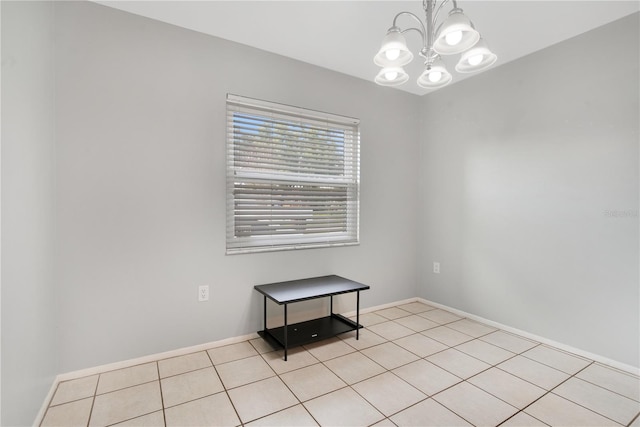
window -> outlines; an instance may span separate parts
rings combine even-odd
[[[359,121],[355,119],[228,94],[227,101],[227,254],[359,244]]]

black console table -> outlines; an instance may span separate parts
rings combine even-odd
[[[263,338],[284,348],[284,358],[286,362],[288,348],[322,340],[343,333],[356,330],[356,339],[359,339],[359,328],[363,328],[359,323],[360,291],[369,289],[370,286],[334,275],[260,285],[253,287],[264,296],[264,330],[257,332]],[[330,296],[330,311],[329,316],[289,325],[287,318],[287,304],[292,303]],[[333,296],[351,292],[357,292],[356,313],[356,322],[333,312]],[[284,305],[284,326],[275,328],[267,328],[267,297],[279,305]]]

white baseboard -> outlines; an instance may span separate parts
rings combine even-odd
[[[181,356],[192,353],[223,346],[237,343],[258,337],[258,333],[253,333],[247,335],[229,338],[217,341],[178,349],[128,360],[75,371],[59,375],[56,379],[60,382],[75,379],[119,369],[126,368],[163,359]]]
[[[414,297],[408,299],[397,301],[392,303],[384,304],[376,306],[363,309],[360,310],[360,314],[370,313],[371,312],[380,310],[393,307],[399,305],[407,304],[409,303],[418,301],[419,298]],[[356,315],[356,311],[355,310],[341,314],[346,317],[352,317]]]
[[[509,326],[469,313],[441,304],[421,298],[416,298],[416,300],[428,305],[446,310],[462,317],[468,318],[503,330],[556,348],[580,356],[634,375],[640,375],[640,368],[617,361],[580,349],[525,331]]]

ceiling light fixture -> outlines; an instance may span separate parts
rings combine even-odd
[[[394,18],[392,26],[387,32],[380,49],[374,58],[374,63],[382,68],[374,80],[378,85],[395,86],[405,83],[409,77],[402,67],[412,61],[414,56],[407,46],[404,34],[410,31],[417,31],[422,37],[422,47],[418,53],[425,61],[425,67],[417,82],[420,87],[430,89],[443,87],[452,81],[452,76],[447,70],[440,56],[462,53],[461,58],[455,68],[458,73],[469,73],[484,70],[496,62],[497,56],[491,52],[472,23],[464,14],[462,9],[458,8],[456,0],[423,0],[423,7],[426,17],[426,25],[412,12],[400,12]],[[397,26],[397,18],[404,15],[409,16],[419,23],[419,28],[411,27],[404,30]],[[443,7],[451,1],[452,9],[446,19],[437,26],[438,16]]]

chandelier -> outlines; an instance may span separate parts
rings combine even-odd
[[[417,80],[418,87],[433,89],[443,87],[452,81],[452,76],[447,70],[440,56],[463,53],[454,69],[460,73],[469,73],[484,70],[495,63],[497,56],[490,51],[480,34],[458,6],[456,0],[423,0],[423,7],[426,17],[426,27],[418,16],[410,12],[400,12],[394,18],[392,26],[387,32],[380,49],[374,58],[374,63],[382,68],[375,78],[377,84],[385,86],[396,86],[405,83],[410,77],[402,67],[412,61],[414,56],[408,48],[404,34],[410,31],[419,32],[422,38],[422,47],[418,53],[424,60],[425,68]],[[403,29],[397,26],[397,20],[402,16],[408,16],[417,22],[420,26]],[[437,27],[438,16],[444,6],[451,1],[452,7],[447,18]]]

